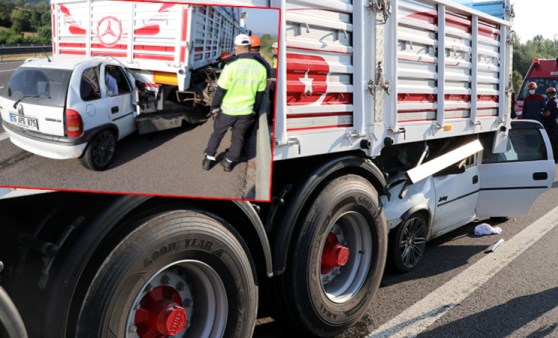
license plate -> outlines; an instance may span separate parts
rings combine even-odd
[[[24,128],[28,129],[37,130],[38,132],[38,120],[35,118],[28,117],[11,113],[10,114],[10,122]]]

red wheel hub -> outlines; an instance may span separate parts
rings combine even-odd
[[[185,328],[188,322],[186,313],[182,305],[182,300],[179,293],[174,288],[167,286],[159,286],[148,293],[140,300],[140,308],[136,311],[135,320],[138,335],[143,338],[158,338],[162,336],[173,336],[177,334]]]
[[[333,268],[342,266],[346,265],[349,259],[350,252],[348,248],[340,244],[338,240],[336,235],[332,232],[330,232],[327,237],[326,242],[323,249],[321,265],[321,273],[326,274],[332,271]]]

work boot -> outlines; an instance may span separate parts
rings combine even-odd
[[[220,162],[223,167],[225,172],[231,172],[234,166],[234,162],[231,161],[226,158],[222,158],[224,159]]]
[[[204,170],[210,170],[213,166],[215,162],[214,156],[213,158],[209,156],[205,155],[204,159],[202,162],[202,166]]]

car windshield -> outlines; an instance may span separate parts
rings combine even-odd
[[[551,87],[557,88],[558,84],[558,78],[529,78],[524,81],[519,95],[517,99],[520,101],[524,100],[528,93],[528,83],[533,82],[537,84],[536,94],[541,94],[546,97],[546,88]]]
[[[11,77],[7,85],[3,90],[1,96],[10,100],[56,107],[64,107],[65,101],[72,70],[48,69],[25,67],[20,67]]]

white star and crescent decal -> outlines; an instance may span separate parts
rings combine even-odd
[[[309,77],[308,78],[309,70],[310,69],[308,69],[303,78],[299,78],[299,80],[303,83],[305,87],[304,92],[305,95],[312,95],[313,92],[312,85],[314,79]]]

